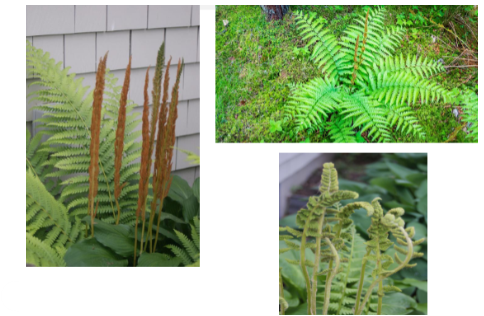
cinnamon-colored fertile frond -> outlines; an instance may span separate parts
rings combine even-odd
[[[171,184],[171,176],[173,148],[175,141],[175,127],[178,113],[177,112],[179,85],[184,63],[185,62],[179,60],[177,70],[176,80],[173,87],[172,92],[170,105],[168,111],[169,116],[166,118],[166,123],[164,126],[163,135],[162,139],[157,140],[162,142],[160,153],[160,161],[155,161],[158,165],[157,176],[156,180],[158,184],[154,190],[157,190],[157,194],[160,200],[160,205],[162,206],[163,202],[169,191]],[[158,216],[157,229],[156,231],[154,249],[156,248],[161,220],[161,216],[162,208],[161,208]],[[165,82],[165,87],[168,88],[167,82]]]
[[[157,183],[161,183],[161,175],[160,171],[164,163],[165,158],[163,154],[164,152],[163,146],[164,142],[165,133],[167,119],[167,115],[168,111],[167,102],[169,94],[169,80],[170,82],[169,73],[169,66],[170,68],[172,58],[170,58],[167,64],[163,85],[163,96],[160,108],[159,120],[157,137],[155,162],[154,177],[152,178],[156,179]]]
[[[169,116],[167,120],[166,129],[165,143],[164,147],[166,151],[166,162],[164,168],[164,175],[165,181],[169,180],[172,167],[172,160],[173,152],[175,141],[175,129],[177,117],[178,116],[177,109],[179,93],[179,85],[182,72],[184,67],[184,63],[183,59],[178,62],[176,81],[173,87],[169,111]],[[169,181],[164,187],[162,196],[165,197],[168,193],[170,187],[171,181]]]
[[[155,72],[153,80],[152,100],[153,104],[152,115],[150,130],[151,133],[150,138],[150,166],[151,164],[151,159],[154,147],[153,148],[154,143],[155,129],[158,118],[161,93],[161,82],[162,74],[164,63],[164,53],[165,47],[163,42],[160,47],[157,55],[157,59],[155,68]]]
[[[142,140],[143,138],[142,147],[140,174],[138,200],[138,207],[136,213],[137,218],[141,214],[144,220],[144,208],[147,194],[149,173],[150,167],[148,163],[149,159],[149,142],[150,138],[149,133],[149,109],[148,105],[149,101],[148,93],[149,71],[148,67],[146,74],[144,92],[144,99],[142,122]]]
[[[96,77],[96,83],[93,95],[93,104],[91,126],[91,134],[90,155],[91,159],[89,169],[89,191],[88,196],[90,211],[89,209],[89,214],[94,215],[94,200],[97,194],[98,185],[99,163],[99,144],[101,117],[101,113],[105,80],[105,76],[106,62],[108,53],[106,53],[104,57],[100,60]]]
[[[122,160],[124,145],[125,122],[126,120],[126,109],[127,97],[129,89],[130,82],[131,62],[131,56],[125,73],[125,77],[122,91],[120,101],[120,105],[118,114],[118,118],[116,134],[115,145],[115,168],[114,179],[115,187],[114,194],[116,199],[119,199],[122,187],[120,184],[120,171],[122,164]]]

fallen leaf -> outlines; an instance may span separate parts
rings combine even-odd
[[[245,102],[247,101],[244,100],[240,101],[241,102],[237,105],[239,106],[243,106],[247,103]]]

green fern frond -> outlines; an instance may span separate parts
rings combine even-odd
[[[464,112],[462,118],[463,121],[468,123],[467,130],[470,133],[466,136],[475,142],[478,142],[478,97],[476,93],[472,92],[469,92],[463,96],[464,103],[463,106]]]
[[[335,87],[335,82],[330,80],[327,78],[317,78],[310,81],[294,92],[290,97],[285,109],[288,115],[295,118],[298,129],[305,128],[315,124],[319,124],[323,122],[321,117],[327,118],[329,114],[338,106],[337,101],[339,98],[338,91]]]
[[[66,208],[61,202],[57,201],[51,193],[46,188],[39,177],[33,174],[32,170],[28,169],[26,173],[26,185],[27,207],[26,211],[27,249],[27,262],[40,266],[65,266],[65,262],[62,258],[67,248],[78,240],[82,239],[81,230],[81,222],[69,216]]]
[[[337,117],[337,118],[328,123],[329,130],[330,130],[328,134],[335,143],[356,143],[355,131],[351,125],[351,120],[345,120],[341,117]]]
[[[36,266],[55,267],[60,267],[67,266],[61,255],[54,249],[34,236],[28,232],[26,234],[26,262],[32,264]]]
[[[406,60],[401,53],[400,56],[391,56],[381,59],[373,64],[373,69],[376,74],[385,73],[388,75],[396,75],[402,73],[410,73],[417,78],[427,78],[435,74],[445,71],[445,69],[442,63],[435,61],[428,60],[428,58],[414,56],[408,55]]]
[[[40,49],[35,48],[27,41],[27,63],[29,70],[37,79],[30,85],[38,85],[43,88],[30,94],[31,100],[36,99],[42,102],[37,109],[43,112],[42,117],[36,121],[44,133],[50,136],[41,152],[51,157],[45,162],[45,166],[49,171],[45,176],[52,177],[70,177],[75,174],[74,178],[62,181],[61,199],[69,205],[69,211],[79,216],[87,214],[87,199],[82,198],[89,181],[87,175],[90,159],[89,147],[90,143],[90,130],[92,106],[92,93],[86,94],[88,87],[82,86],[82,79],[75,79],[74,74],[68,74],[68,69],[64,69]],[[99,196],[99,214],[103,220],[110,221],[115,212],[114,197],[114,141],[116,136],[114,128],[117,123],[121,87],[116,85],[117,79],[108,69],[106,73],[100,138],[104,140],[100,143],[99,156],[100,167],[99,180],[99,190],[106,193]],[[141,131],[133,131],[139,123],[139,114],[132,111],[135,105],[132,101],[128,101],[127,110],[131,114],[126,117],[125,141],[127,145],[124,152],[127,158],[123,162],[120,177],[122,181],[129,183],[122,191],[119,203],[126,205],[121,213],[134,213],[136,209],[137,194],[126,190],[137,184],[139,165],[135,161],[139,160],[141,148],[139,144],[133,144]],[[122,216],[123,219],[132,222],[130,216]]]
[[[341,69],[344,61],[343,59],[344,55],[338,53],[340,48],[337,42],[337,38],[331,32],[329,29],[322,30],[322,20],[313,18],[308,14],[304,14],[300,11],[295,12],[296,23],[304,40],[309,40],[307,45],[308,47],[314,44],[313,51],[311,58],[325,76],[326,76],[332,80],[338,79],[338,74]]]
[[[196,258],[199,254],[199,252],[194,243],[182,233],[174,229],[175,233],[182,243],[186,251],[190,256],[192,259],[196,259]]]
[[[390,126],[396,126],[395,131],[400,131],[405,134],[412,134],[420,139],[425,139],[425,134],[417,119],[414,115],[414,111],[409,106],[399,105],[387,105],[387,121]]]
[[[351,95],[347,95],[341,105],[344,110],[341,112],[342,116],[346,114],[345,119],[354,118],[353,126],[356,127],[362,126],[361,132],[368,130],[368,136],[371,136],[373,139],[386,142],[390,142],[392,140],[387,121],[385,110],[381,107],[379,103],[367,97],[361,92]]]
[[[184,250],[176,246],[172,245],[168,245],[167,247],[174,253],[176,257],[181,259],[182,263],[186,266],[187,266],[193,263],[188,253]]]
[[[379,73],[376,77],[376,85],[371,88],[368,92],[371,98],[389,105],[400,105],[406,103],[411,104],[415,104],[419,101],[423,104],[431,104],[431,102],[437,102],[441,100],[447,102],[456,96],[454,94],[446,90],[436,83],[416,77],[411,73],[400,72],[394,75],[389,75],[386,73]]]
[[[180,258],[184,266],[199,267],[200,263],[200,224],[199,219],[197,216],[193,218],[193,225],[190,225],[191,231],[191,235],[192,239],[190,239],[184,234],[176,230],[173,230],[180,241],[183,247],[183,249],[177,246],[173,245],[166,246],[174,253],[176,257]]]

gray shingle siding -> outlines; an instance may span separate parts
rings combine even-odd
[[[59,5],[48,6],[40,5],[28,5],[26,8],[26,22],[27,20],[26,28],[27,36],[44,35],[59,34],[74,33],[74,5],[67,6]]]
[[[188,101],[187,130],[187,134],[194,134],[199,133],[200,129],[200,101],[199,99],[196,99]]]
[[[178,115],[176,130],[176,147],[194,152],[199,154],[200,110],[199,89],[200,75],[199,6],[102,6],[86,5],[84,6],[27,6],[27,31],[26,38],[37,48],[41,48],[64,67],[71,67],[70,72],[76,73],[76,78],[83,78],[83,84],[90,87],[89,91],[93,90],[95,82],[95,72],[99,58],[109,50],[107,66],[118,79],[118,85],[122,85],[130,52],[132,57],[131,83],[128,97],[138,105],[134,111],[142,113],[144,79],[147,67],[151,65],[149,93],[151,98],[152,81],[157,51],[162,42],[165,41],[165,61],[173,56],[172,64],[169,70],[170,80],[170,94],[175,78],[178,58],[184,58],[186,65],[180,81]],[[186,155],[175,150],[173,161],[174,174],[178,174],[190,183],[199,175],[199,167],[190,165],[185,161]],[[36,125],[32,124],[33,112],[28,110],[39,102],[35,101],[27,103],[26,126],[35,134]],[[27,87],[34,79],[26,78],[27,94],[39,88],[38,86]]]
[[[132,30],[131,41],[132,65],[133,68],[146,67],[150,66],[154,67],[158,51],[160,44],[164,41],[165,37],[165,29],[153,29],[149,30]]]
[[[140,29],[145,29],[147,26],[147,22],[148,14],[146,5],[125,5],[121,6],[107,6],[107,31],[127,30]]]
[[[177,142],[176,147],[181,149],[185,149],[190,148],[190,152],[191,151],[198,155],[200,150],[199,149],[200,139],[199,134],[192,134],[194,135],[181,136],[177,138]],[[186,161],[186,153],[178,152],[176,160],[176,169],[184,169],[192,166]]]
[[[109,51],[107,67],[111,70],[121,69],[125,69],[128,63],[129,58],[130,42],[130,31],[119,31],[117,32],[101,32],[97,33],[97,40],[96,67],[98,66],[99,60],[105,53]]]
[[[200,99],[200,84],[199,86],[200,78],[200,63],[194,63],[186,65],[184,75],[184,83],[183,98],[184,100],[195,99]]]
[[[192,6],[192,10],[191,25],[194,26],[199,26],[200,24],[200,6]]]
[[[106,31],[106,10],[107,6],[85,5],[75,5],[75,33],[91,32],[95,32]]]
[[[70,71],[76,73],[87,73],[95,71],[96,49],[96,33],[83,33],[81,34],[69,34],[65,35],[65,67],[71,67]]]
[[[192,27],[188,28],[171,28],[166,30],[166,57],[167,55],[166,63],[171,55],[173,59],[176,63],[179,59],[184,58],[185,63],[191,63],[197,61],[197,47],[198,27]]]
[[[191,6],[187,6],[183,5],[177,6],[168,5],[164,6],[149,6],[148,23],[148,28],[159,28],[176,27],[191,26]]]

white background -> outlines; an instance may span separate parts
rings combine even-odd
[[[429,315],[477,315],[482,313],[482,259],[483,197],[482,144],[215,144],[215,6],[201,6],[201,197],[202,228],[201,268],[143,268],[139,269],[63,268],[25,269],[24,219],[25,183],[23,179],[25,135],[24,121],[25,35],[25,8],[22,3],[14,6],[4,4],[2,22],[3,35],[2,56],[2,135],[1,220],[1,297],[3,315],[138,315],[145,313],[160,315],[277,315],[278,271],[278,152],[428,152],[428,235]],[[359,2],[352,1],[337,4],[354,4]],[[442,0],[434,4],[446,4]]]

